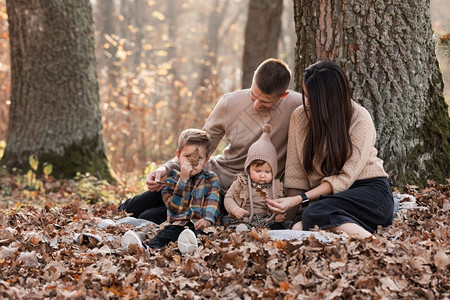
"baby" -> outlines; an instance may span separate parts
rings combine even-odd
[[[271,126],[268,124],[263,125],[263,133],[259,140],[254,143],[249,149],[244,169],[246,174],[241,173],[237,174],[225,197],[224,202],[225,208],[230,215],[223,217],[223,223],[230,228],[235,228],[238,224],[243,223],[249,226],[258,228],[265,227],[272,229],[285,229],[282,223],[284,219],[285,215],[279,215],[275,216],[268,208],[266,204],[265,198],[275,199],[284,196],[283,185],[279,179],[275,179],[273,174],[277,174],[277,152],[270,139]]]

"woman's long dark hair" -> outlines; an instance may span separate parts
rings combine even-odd
[[[319,61],[306,69],[304,73],[303,84],[307,94],[309,105],[309,109],[305,106],[305,96],[303,96],[303,102],[305,109],[309,110],[308,131],[304,146],[303,160],[305,171],[309,174],[319,171],[314,169],[314,165],[320,164],[320,170],[325,176],[336,175],[342,168],[345,162],[352,155],[352,145],[349,134],[349,128],[353,112],[348,78],[343,71],[336,63],[329,61]]]

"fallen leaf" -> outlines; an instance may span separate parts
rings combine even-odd
[[[267,193],[266,192],[263,188],[259,187],[255,189],[257,190],[256,191],[261,198],[265,198],[267,197]]]
[[[189,161],[193,168],[194,167],[195,169],[196,165],[197,167],[199,162],[200,156],[199,148],[197,147],[193,154],[188,158]]]
[[[438,250],[434,257],[434,263],[437,268],[441,270],[443,270],[450,266],[450,257],[442,250]]]
[[[279,284],[280,288],[284,290],[285,291],[287,291],[289,288],[289,283],[287,282],[279,282]]]

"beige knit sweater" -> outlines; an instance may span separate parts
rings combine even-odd
[[[383,168],[383,161],[377,157],[377,151],[375,147],[376,133],[372,119],[369,113],[365,108],[353,101],[353,114],[349,130],[353,148],[352,156],[347,160],[339,174],[326,177],[320,172],[320,166],[316,164],[315,169],[319,170],[320,174],[307,175],[303,167],[303,147],[307,132],[305,126],[308,120],[303,106],[296,109],[293,113],[290,121],[288,145],[286,167],[285,184],[286,188],[293,188],[307,191],[317,186],[321,183],[325,181],[331,184],[334,194],[346,190],[357,180],[379,177],[389,177]]]

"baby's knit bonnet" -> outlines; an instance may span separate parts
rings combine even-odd
[[[275,190],[274,179],[277,173],[277,152],[272,142],[271,143],[270,135],[272,128],[270,124],[265,124],[263,127],[263,132],[260,138],[254,143],[250,146],[244,166],[245,172],[248,176],[248,183],[250,202],[250,220],[252,219],[253,213],[253,203],[251,189],[251,181],[249,173],[249,167],[253,161],[258,160],[262,160],[268,163],[272,170],[272,194],[274,198],[277,197],[276,191]],[[272,214],[271,220],[274,216]]]

